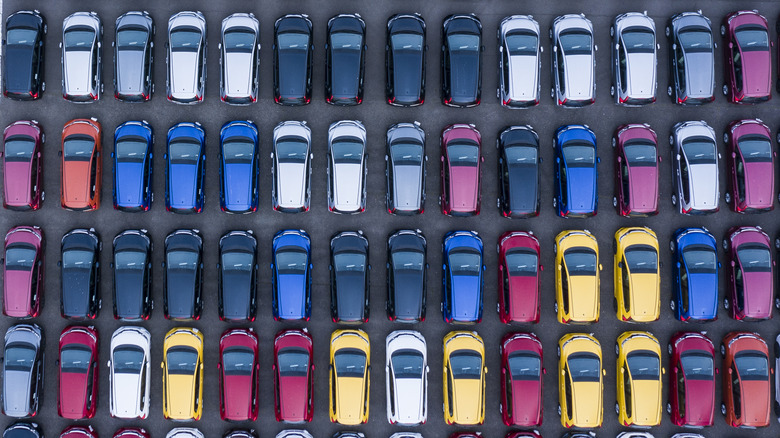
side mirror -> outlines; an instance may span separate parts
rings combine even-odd
[[[672,50],[676,50],[677,46],[676,44],[672,44]]]
[[[547,373],[546,368],[542,368],[542,374],[546,375]]]
[[[602,375],[605,376],[606,376],[606,370],[604,369],[602,369]]]
[[[557,53],[557,45],[555,46],[553,46],[553,52],[556,53]]]
[[[598,266],[600,271],[604,270],[603,269],[602,263],[601,265],[600,262]]]
[[[719,374],[719,369],[717,368],[714,369],[715,373],[715,374]]]
[[[544,267],[543,265],[539,265],[539,269],[540,271],[544,271]]]
[[[662,374],[666,374],[666,371],[664,367],[662,367],[661,370]]]
[[[619,371],[621,375],[624,374],[625,370],[625,369],[621,367],[619,370]]]
[[[163,369],[164,369],[164,364],[162,361],[160,364],[160,368]]]
[[[619,50],[619,46],[620,48],[619,44],[615,44],[615,49],[618,50]]]

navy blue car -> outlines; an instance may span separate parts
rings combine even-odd
[[[597,165],[600,160],[596,155],[596,137],[592,130],[586,125],[566,125],[558,128],[553,139],[553,145],[556,157],[555,168],[556,180],[553,204],[559,217],[587,217],[596,215],[598,202],[597,187]]]
[[[146,211],[150,208],[153,199],[152,184],[152,169],[154,136],[151,126],[145,121],[127,121],[116,128],[114,135],[114,150],[111,154],[114,164],[114,179],[113,204],[115,209],[123,211]]]
[[[676,318],[682,321],[713,321],[717,319],[718,292],[718,271],[720,264],[717,259],[716,241],[706,228],[681,228],[677,229],[670,244],[674,259],[673,269],[674,285],[673,297],[670,302],[670,306],[674,313]]]
[[[221,320],[230,322],[243,321],[254,322],[257,308],[256,291],[257,253],[257,241],[252,232],[238,230],[228,232],[219,240],[219,262],[217,266],[219,275],[218,312]]]
[[[311,314],[311,288],[312,284],[311,243],[309,236],[305,231],[288,229],[277,232],[272,242],[272,278],[272,302],[273,316],[275,320],[301,320],[308,321]]]
[[[220,133],[220,205],[222,210],[229,213],[247,213],[256,211],[258,204],[259,157],[258,152],[258,130],[255,124],[250,121],[231,121],[222,126]]]
[[[167,137],[166,170],[166,210],[178,213],[198,213],[202,210],[204,202],[204,194],[203,185],[205,173],[205,132],[199,123],[182,122],[175,125],[169,129]]]
[[[444,273],[443,278],[442,311],[445,322],[450,323],[479,323],[482,317],[484,277],[485,266],[483,262],[483,244],[481,239],[474,231],[451,231],[446,234],[443,243],[443,267]]]

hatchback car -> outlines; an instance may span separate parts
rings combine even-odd
[[[427,157],[425,150],[425,133],[418,122],[412,123],[398,123],[391,126],[387,132],[386,142],[387,148],[385,157],[386,167],[387,190],[386,201],[388,212],[392,214],[403,215],[421,214],[424,210],[425,196],[426,167]]]
[[[670,415],[672,423],[677,426],[690,427],[698,427],[711,426],[713,422],[715,401],[715,386],[714,375],[719,372],[714,366],[714,350],[713,343],[706,335],[694,332],[679,332],[669,341],[668,348],[670,369],[667,411]]]
[[[617,339],[616,344],[617,366],[616,408],[619,423],[625,426],[636,427],[650,427],[657,426],[661,423],[662,385],[662,374],[665,374],[665,369],[661,367],[661,349],[658,341],[650,332],[628,331],[622,333]]]
[[[59,438],[98,438],[98,433],[90,426],[74,426],[76,425],[65,428],[59,436]]]
[[[556,263],[555,276],[556,300],[554,308],[559,322],[581,324],[598,322],[600,311],[599,287],[601,266],[596,238],[587,230],[569,230],[559,233],[556,237],[553,249],[556,253],[555,259]]]
[[[386,306],[388,317],[391,321],[410,323],[425,321],[427,296],[427,241],[419,230],[399,230],[389,236],[387,243],[387,299]]]
[[[715,74],[714,69],[714,49],[718,46],[713,41],[711,21],[699,11],[693,12],[685,12],[677,14],[671,17],[665,29],[666,36],[669,41],[669,77],[670,84],[667,89],[667,93],[674,102],[681,105],[698,105],[714,101]]]
[[[295,14],[288,14],[276,20],[274,27],[274,41],[273,45],[274,57],[274,102],[284,105],[300,106],[310,103],[312,92],[312,69],[313,45],[312,24],[307,15]]]
[[[389,18],[387,25],[385,54],[386,66],[386,83],[385,92],[387,101],[390,105],[406,107],[420,105],[424,102],[425,98],[426,55],[427,51],[426,38],[426,25],[424,19],[418,14],[396,14]]]
[[[532,232],[514,231],[507,231],[499,237],[497,246],[498,258],[498,297],[497,310],[502,323],[539,323],[539,314],[541,283],[541,272],[544,268],[540,263],[540,244]]]
[[[67,100],[78,103],[86,103],[98,100],[103,90],[102,75],[102,45],[103,27],[100,19],[95,12],[75,12],[64,19],[62,40],[60,44],[62,69],[62,95]]]
[[[199,420],[202,413],[203,379],[203,348],[204,338],[202,333],[194,328],[178,327],[172,329],[166,333],[163,346],[163,361],[161,365],[163,382],[163,414],[166,419],[185,421]]]
[[[483,254],[483,242],[475,231],[451,231],[446,234],[442,245],[443,253],[443,288],[441,308],[444,321],[448,323],[479,323],[482,318],[483,302],[484,274],[485,268]]]
[[[150,438],[149,434],[146,430],[142,428],[132,427],[123,427],[114,432],[113,438]]]
[[[21,120],[12,123],[3,130],[3,147],[0,153],[2,157],[4,194],[3,199],[3,205],[6,209],[15,210],[37,210],[41,205],[45,196],[43,189],[43,144],[46,138],[36,120]]]
[[[717,148],[714,130],[703,121],[689,121],[676,124],[670,137],[673,183],[672,205],[679,205],[678,211],[683,214],[707,214],[717,212],[719,208],[719,191],[718,162],[720,158]]]
[[[386,339],[386,356],[385,365],[387,405],[387,418],[389,423],[410,426],[424,424],[427,419],[427,375],[428,371],[426,342],[423,336],[418,331],[404,330],[398,330],[389,334]]]
[[[603,378],[606,374],[602,364],[602,348],[597,339],[591,335],[580,333],[569,333],[561,337],[558,343],[558,369],[559,379],[558,383],[559,401],[558,410],[562,425],[567,428],[595,428],[602,426],[603,416]]]
[[[273,238],[272,247],[271,279],[272,287],[272,306],[274,320],[309,320],[311,313],[312,266],[311,259],[311,241],[309,235],[303,230],[288,229],[277,232]]]
[[[100,269],[99,254],[102,249],[102,244],[94,229],[73,229],[61,238],[61,258],[57,265],[61,268],[61,289],[60,312],[62,317],[75,320],[96,319],[102,301],[99,296],[100,284]]]
[[[152,294],[152,275],[151,252],[153,246],[146,229],[130,229],[120,232],[113,240],[113,260],[111,265],[113,272],[113,310],[114,318],[128,321],[149,319],[153,307]]]
[[[481,154],[482,139],[480,133],[473,124],[454,124],[446,127],[441,133],[441,183],[442,191],[440,202],[442,213],[451,216],[469,216],[478,215],[480,211],[481,195],[481,166],[484,158]]]
[[[626,124],[617,128],[612,139],[612,145],[615,150],[615,195],[613,199],[613,205],[621,216],[628,217],[644,217],[658,214],[660,160],[656,133],[646,124]]]
[[[219,260],[217,267],[219,275],[218,280],[218,312],[221,320],[232,322],[254,321],[257,310],[257,293],[256,289],[257,277],[257,241],[251,230],[247,231],[236,230],[228,232],[219,239]]]
[[[153,200],[152,183],[154,136],[151,125],[145,121],[127,121],[118,126],[114,133],[114,150],[111,154],[114,167],[114,175],[113,204],[115,209],[129,212],[148,211]]]
[[[366,130],[362,122],[350,120],[344,120],[330,124],[328,132],[328,174],[329,178],[328,193],[328,207],[331,212],[349,214],[359,213],[365,210],[366,202],[366,179],[368,171],[367,161]]]
[[[499,133],[496,144],[498,151],[498,170],[499,196],[497,200],[498,207],[502,215],[509,218],[525,218],[538,216],[539,211],[541,184],[540,155],[538,134],[529,125],[514,125],[506,128]]]
[[[306,328],[302,330],[292,329],[279,332],[275,337],[273,346],[274,406],[275,420],[291,423],[311,422],[313,411],[313,373],[314,369],[313,358],[313,341]]]
[[[207,73],[206,68],[207,49],[206,26],[206,19],[200,11],[181,11],[170,17],[168,21],[168,36],[166,57],[167,69],[166,85],[167,91],[167,99],[172,102],[182,104],[198,103],[203,100]]]
[[[658,240],[654,231],[646,227],[625,227],[618,230],[614,237],[614,245],[615,251],[613,272],[614,276],[614,303],[617,319],[622,321],[646,323],[658,320],[660,316],[660,299],[661,289],[660,280]]]
[[[43,432],[38,424],[24,421],[18,421],[7,426],[3,432],[3,438],[43,438]]]
[[[151,335],[147,330],[141,327],[124,326],[119,328],[112,334],[110,345],[110,357],[108,362],[109,376],[110,413],[112,417],[127,419],[144,419],[148,416],[151,397],[150,390],[150,379],[151,375],[150,364],[151,357],[150,348]],[[122,438],[149,438],[140,436]]]
[[[723,86],[723,93],[734,103],[758,103],[771,99],[771,93],[773,76],[772,69],[772,55],[770,47],[775,45],[770,40],[767,19],[754,10],[734,11],[725,17],[719,31],[723,37],[725,77],[726,82]]]
[[[18,324],[8,328],[5,334],[2,367],[2,412],[7,416],[17,418],[33,417],[38,413],[43,395],[44,373],[44,336],[40,327],[35,324]]]
[[[202,432],[196,428],[184,427],[179,427],[171,429],[166,435],[166,438],[205,438]]]
[[[759,427],[770,426],[770,416],[772,376],[774,370],[769,367],[769,351],[766,343],[757,333],[741,332],[731,332],[724,337],[720,347],[724,371],[723,375],[721,412],[724,416],[727,424],[734,427],[753,429]]]
[[[64,329],[59,340],[58,381],[59,385],[58,402],[58,414],[64,418],[75,420],[92,418],[96,412],[98,391],[98,332],[92,327],[71,326]]]
[[[153,76],[154,43],[155,27],[152,17],[145,11],[130,11],[117,18],[115,28],[115,42],[111,42],[114,49],[114,97],[119,100],[127,102],[141,102],[150,100],[154,89]]]
[[[528,15],[512,15],[504,18],[500,23],[498,33],[499,71],[497,96],[502,106],[509,108],[525,108],[538,105],[540,93],[541,57],[543,49],[540,43],[540,32],[538,22]]]
[[[724,196],[726,202],[735,212],[744,213],[770,211],[774,208],[775,180],[775,152],[772,144],[770,130],[760,119],[745,119],[731,122],[724,133],[723,138],[724,142],[727,146],[727,156],[729,181],[727,190]]]
[[[3,71],[3,96],[16,100],[34,100],[39,98],[45,89],[44,70],[45,37],[47,33],[47,25],[44,17],[36,10],[23,10],[10,14],[6,20],[5,26],[6,34],[3,43],[5,47]]]
[[[199,230],[193,229],[180,229],[172,232],[165,238],[165,258],[163,263],[164,277],[163,291],[164,305],[164,314],[166,319],[183,320],[199,319],[201,315],[203,306],[202,299],[202,279],[203,273],[202,250],[202,240]]]
[[[259,370],[258,353],[258,338],[252,329],[229,329],[222,334],[219,344],[219,361],[217,365],[219,376],[220,398],[220,415],[223,421],[256,421],[258,412]]]
[[[254,429],[234,429],[227,432],[223,435],[223,438],[257,438],[257,434]]]
[[[500,345],[501,365],[501,392],[499,409],[501,413],[504,424],[508,426],[531,427],[541,425],[543,417],[543,376],[547,372],[542,366],[543,351],[541,342],[534,334],[520,333],[509,333],[504,336]]]
[[[83,211],[96,210],[100,203],[100,192],[102,176],[102,163],[101,152],[102,148],[101,135],[101,126],[94,117],[90,119],[75,119],[68,122],[62,130],[61,171],[61,206],[67,210]]]
[[[552,203],[559,217],[571,217],[580,218],[594,216],[598,209],[598,192],[597,188],[598,174],[597,166],[600,160],[596,155],[596,138],[594,132],[586,125],[566,125],[558,128],[553,139],[553,145],[556,155],[555,176],[556,174],[555,195]]]
[[[291,213],[308,211],[310,204],[311,174],[311,164],[314,156],[311,147],[311,131],[304,121],[286,121],[278,124],[274,129],[273,133],[272,170],[272,200],[273,206],[276,211]]]
[[[441,95],[442,103],[448,106],[464,108],[479,105],[481,97],[482,78],[481,74],[482,54],[484,47],[482,43],[482,27],[480,19],[472,14],[454,14],[446,17],[442,25],[442,42],[441,71],[442,91]]]
[[[17,226],[9,230],[4,239],[4,259],[0,262],[3,266],[3,315],[18,318],[33,318],[38,316],[41,310],[42,299],[44,294],[44,264],[45,244],[43,230],[36,226]]]
[[[257,101],[258,92],[260,61],[259,57],[260,47],[260,31],[259,22],[252,13],[234,13],[222,20],[221,28],[220,57],[220,97],[223,102],[236,105],[246,105]]]
[[[451,331],[443,339],[443,399],[444,419],[447,424],[468,425],[479,425],[484,423],[485,413],[485,391],[487,368],[485,364],[485,349],[483,340],[476,332],[460,331]]]
[[[169,129],[167,136],[167,152],[164,156],[166,163],[166,210],[177,213],[198,213],[202,210],[205,199],[204,192],[205,166],[205,132],[199,123],[182,122],[175,125]]]
[[[367,333],[361,330],[349,330],[341,329],[333,332],[330,339],[329,382],[330,393],[329,414],[331,422],[347,425],[354,425],[366,423],[369,417],[370,357],[370,345]]]
[[[363,84],[366,52],[365,35],[365,23],[359,14],[340,14],[328,20],[327,33],[327,41],[325,47],[326,56],[325,65],[326,72],[325,85],[325,96],[328,103],[336,105],[356,105],[361,103],[363,98]]]
[[[593,41],[593,27],[591,21],[582,14],[568,14],[557,17],[554,21],[549,33],[552,45],[551,63],[552,81],[551,96],[558,106],[571,107],[581,107],[595,103],[595,54],[597,47]]]
[[[275,438],[312,438],[312,435],[308,431],[300,429],[285,429],[278,433]]]
[[[675,231],[673,239],[670,243],[674,262],[672,269],[674,280],[673,291],[670,306],[676,318],[682,321],[692,320],[696,322],[711,321],[717,319],[718,283],[718,271],[720,264],[717,260],[717,253],[715,239],[706,228],[680,228]]]
[[[330,242],[330,265],[331,317],[334,322],[354,323],[367,322],[369,317],[370,281],[370,266],[368,262],[368,240],[363,236],[362,231],[345,231],[335,235]]]
[[[257,127],[252,121],[232,121],[223,125],[220,131],[220,208],[227,213],[248,213],[256,211],[258,205],[259,191],[259,144]]]
[[[727,276],[729,292],[724,299],[724,307],[729,311],[732,318],[740,320],[762,320],[771,318],[773,311],[772,307],[775,302],[774,295],[774,260],[768,235],[759,227],[743,226],[730,228],[723,242],[727,262],[726,266],[729,271]]]
[[[614,97],[615,103],[628,106],[640,106],[655,102],[655,96],[657,85],[656,71],[657,59],[656,49],[661,47],[657,46],[654,20],[645,13],[629,12],[616,16],[610,28],[610,35],[612,39],[611,59],[612,63],[612,83],[609,94]]]

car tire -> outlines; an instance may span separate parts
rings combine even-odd
[[[665,34],[668,38],[670,36],[671,32],[670,33],[670,28],[667,26],[665,29]]]
[[[675,252],[676,248],[676,245],[674,241],[670,241],[670,246],[669,244],[670,250],[671,252]]]
[[[618,304],[617,299],[613,297],[612,304],[613,302],[613,310],[616,314],[618,309]]]
[[[554,99],[555,97],[555,89],[551,87],[550,96],[551,99]]]
[[[614,97],[615,93],[615,89],[614,85],[611,85],[610,88],[610,96]]]
[[[670,416],[672,411],[671,404],[669,403],[667,403],[666,408],[667,413],[668,413]]]
[[[614,36],[614,31],[615,33],[614,26],[610,26],[610,35],[611,37]]]
[[[557,208],[557,198],[554,197],[553,200],[552,205],[553,203],[553,208]]]
[[[723,142],[724,144],[728,144],[729,142],[729,136],[727,132],[724,132],[723,137]]]
[[[667,351],[670,356],[672,355],[672,347],[671,343],[667,345]]]
[[[728,85],[724,84],[722,88],[722,93],[723,91],[724,96],[728,96],[729,92]]]
[[[667,94],[670,98],[671,97],[673,93],[672,94],[673,90],[671,85],[667,87]]]
[[[553,252],[557,254],[557,243],[554,243],[553,246]]]
[[[724,298],[723,303],[724,309],[728,310],[730,308],[730,304],[728,298]]]
[[[41,86],[41,90],[42,92],[45,91],[46,87],[46,83],[44,82],[42,82]]]
[[[672,205],[677,205],[677,196],[673,194],[671,197],[671,201]]]
[[[780,310],[780,298],[775,298],[775,307]]]
[[[728,204],[732,203],[731,202],[731,195],[729,192],[725,192],[724,197],[725,202]],[[724,245],[724,249],[726,248]]]
[[[616,139],[613,137],[611,141],[611,145],[614,149],[616,146]]]
[[[615,411],[618,416],[620,415],[620,410],[619,405],[616,401],[615,406]]]
[[[721,403],[721,413],[725,418],[727,412],[725,403]]]
[[[619,355],[619,346],[616,342],[615,347],[615,352],[616,356]]]
[[[550,28],[548,34],[550,39],[552,40],[553,36],[553,32],[552,28]]]
[[[558,405],[557,412],[558,410],[558,415],[561,416],[562,414],[562,409],[560,405]]]
[[[41,194],[41,201],[43,202],[45,199],[45,191],[42,191]]]
[[[725,25],[721,25],[720,28],[720,32],[721,36],[725,36],[726,32],[726,30]]]
[[[618,204],[617,199],[616,197],[613,197],[612,200],[613,207],[617,208]]]
[[[669,145],[672,146],[674,145],[674,138],[671,134],[669,137]]]
[[[554,311],[556,314],[557,316],[559,309],[559,307],[557,301],[554,304]]]
[[[722,242],[722,246],[724,250],[728,250],[729,248],[729,243],[727,239],[723,239]],[[729,202],[729,200],[726,201]],[[728,196],[728,193],[727,194]]]
[[[776,238],[774,242],[774,245],[776,249],[780,249],[780,238]]]
[[[676,304],[673,298],[672,300],[671,298],[670,303],[670,309],[674,312],[676,309]]]
[[[722,344],[720,344],[720,353],[723,358],[725,358],[726,354],[726,350],[724,345]]]

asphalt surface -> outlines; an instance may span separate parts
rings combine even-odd
[[[5,0],[2,18],[19,9],[38,8],[48,21],[45,77],[48,88],[40,101],[29,103],[0,99],[0,125],[31,118],[39,120],[47,135],[44,168],[47,199],[37,212],[1,212],[0,232],[21,224],[41,226],[46,234],[46,301],[37,323],[43,326],[47,338],[45,400],[36,420],[51,437],[70,424],[91,424],[103,438],[124,426],[142,426],[157,438],[180,424],[162,418],[160,364],[163,335],[172,327],[191,324],[206,333],[204,409],[202,420],[185,425],[198,427],[208,437],[218,437],[233,427],[253,428],[266,438],[289,426],[274,421],[270,348],[274,334],[284,328],[307,327],[315,340],[315,421],[304,426],[317,438],[354,428],[373,438],[385,437],[402,430],[418,431],[428,438],[444,438],[458,430],[477,430],[490,437],[501,437],[509,431],[499,417],[499,341],[504,334],[515,330],[536,332],[545,347],[545,383],[543,437],[558,437],[564,432],[556,412],[558,402],[555,348],[559,336],[569,332],[593,332],[602,343],[606,370],[603,427],[596,434],[612,438],[622,431],[613,408],[615,400],[615,338],[625,330],[650,330],[662,341],[663,363],[668,363],[665,344],[677,330],[705,331],[716,343],[731,330],[757,331],[770,343],[778,333],[778,315],[770,322],[742,323],[731,320],[722,308],[717,323],[687,324],[675,321],[668,307],[672,282],[667,244],[676,227],[705,225],[720,240],[729,226],[760,225],[774,238],[779,211],[751,216],[734,214],[722,203],[720,213],[705,217],[684,217],[672,207],[667,138],[675,122],[704,119],[720,134],[731,119],[760,117],[775,131],[780,97],[756,106],[733,106],[719,94],[715,102],[695,109],[675,106],[666,98],[668,45],[662,36],[666,21],[673,13],[701,8],[717,28],[722,18],[732,10],[756,8],[769,18],[772,38],[780,4],[774,1],[668,1],[512,2],[501,0],[468,0],[421,2],[411,0],[211,2],[193,0],[114,2],[91,0],[57,2]],[[101,362],[106,363],[111,333],[123,324],[111,316],[111,238],[126,228],[147,228],[154,242],[154,299],[157,305],[150,320],[141,324],[152,332],[152,393],[150,417],[143,421],[125,421],[109,417],[106,367],[101,365],[98,413],[91,421],[70,422],[56,416],[56,365],[58,333],[70,323],[59,316],[59,238],[75,227],[94,227],[103,239],[101,290],[104,307],[94,324],[100,333]],[[532,230],[542,243],[542,263],[553,268],[552,238],[562,230],[588,228],[597,237],[601,251],[601,322],[585,327],[563,325],[554,321],[553,269],[543,271],[542,323],[515,327],[502,324],[496,314],[496,254],[492,247],[506,230]],[[330,321],[327,262],[329,237],[339,231],[361,229],[371,242],[371,322],[362,325],[373,343],[369,424],[346,428],[329,422],[327,381],[328,337],[338,326]],[[256,424],[232,424],[221,421],[218,414],[217,347],[221,332],[232,326],[217,320],[217,256],[219,236],[232,229],[253,229],[259,241],[259,306],[257,322],[247,325],[258,332],[261,344],[260,415]],[[619,226],[647,225],[657,232],[661,245],[662,274],[661,319],[656,323],[632,325],[617,320],[612,312],[612,238]],[[658,102],[645,108],[624,109],[613,104],[609,95],[609,24],[616,14],[646,8],[659,29]],[[614,182],[610,137],[617,126],[631,122],[649,122],[658,133],[661,157],[660,215],[646,219],[619,218],[610,205]],[[571,110],[557,108],[547,96],[550,86],[550,48],[545,34],[557,14],[585,12],[596,28],[598,101],[590,108]],[[600,211],[596,218],[567,220],[556,217],[552,204],[554,174],[551,138],[556,127],[572,123],[587,123],[597,134],[601,159],[599,183]],[[486,342],[488,373],[486,423],[473,429],[445,425],[442,414],[441,340],[449,330],[476,329]],[[542,104],[522,112],[503,109],[493,97],[497,82],[496,28],[503,17],[516,13],[533,14],[543,28]],[[429,417],[426,425],[410,429],[388,425],[385,413],[384,340],[389,332],[407,327],[422,331],[429,345]],[[526,220],[502,219],[495,205],[497,190],[495,137],[505,125],[531,123],[542,139],[542,207],[540,217]],[[441,297],[441,241],[447,230],[476,229],[485,242],[486,275],[483,321],[472,328],[445,324],[437,307]],[[469,219],[442,216],[435,201],[440,193],[438,136],[446,124],[474,122],[483,135],[484,166],[481,215]],[[466,110],[441,106],[439,92],[440,26],[447,14],[475,12],[482,21],[485,48],[483,66],[483,103]],[[62,126],[73,118],[97,116],[104,129],[102,205],[98,212],[65,212],[58,203],[60,168],[58,153]],[[389,322],[384,315],[386,236],[399,228],[420,228],[428,239],[428,319],[412,327]],[[384,52],[386,19],[397,12],[421,12],[428,26],[427,103],[414,109],[389,107],[384,101]],[[237,216],[221,213],[218,203],[218,130],[224,122],[252,118],[261,130],[262,165],[260,210],[254,214]],[[273,322],[270,305],[270,245],[273,234],[282,228],[303,228],[312,235],[314,268],[313,315],[307,324]],[[384,138],[387,127],[396,122],[419,120],[427,133],[428,175],[426,213],[416,217],[393,217],[385,211]],[[110,157],[112,130],[125,120],[147,119],[156,131],[154,189],[157,199],[150,212],[130,214],[111,209],[112,174]],[[104,23],[104,95],[98,103],[75,106],[60,97],[60,43],[62,20],[76,10],[96,10]],[[168,16],[186,9],[201,9],[208,22],[208,78],[204,103],[193,106],[179,106],[165,101],[165,32]],[[368,131],[368,208],[363,214],[344,216],[328,213],[326,195],[326,137],[329,124],[340,119],[362,119]],[[111,54],[115,18],[129,9],[147,9],[156,22],[155,96],[149,103],[129,104],[113,100]],[[178,227],[200,228],[204,238],[205,304],[202,320],[180,325],[162,318],[162,262],[164,236]],[[286,216],[272,211],[270,195],[271,135],[273,127],[282,120],[306,120],[313,131],[314,164],[311,212]],[[366,21],[368,51],[364,103],[356,107],[336,108],[324,103],[324,47],[327,18],[342,12],[359,12]],[[219,102],[218,45],[220,20],[236,11],[253,12],[261,21],[261,82],[259,103],[248,107],[233,107]],[[164,210],[164,135],[169,127],[180,121],[201,121],[207,133],[206,204],[203,213],[184,217]],[[272,102],[272,37],[274,20],[287,13],[308,13],[314,24],[315,61],[313,102],[304,108],[287,108]],[[767,437],[780,435],[780,425],[773,419],[770,427],[756,431],[733,430],[716,412],[715,426],[702,431],[708,437]],[[651,430],[657,438],[681,432],[664,412],[661,425]],[[720,44],[715,60],[718,85],[724,80]],[[0,331],[18,321],[0,317]],[[721,192],[726,184],[725,161],[721,166]],[[721,297],[727,284],[722,274]],[[13,421],[3,416],[3,427]]]

